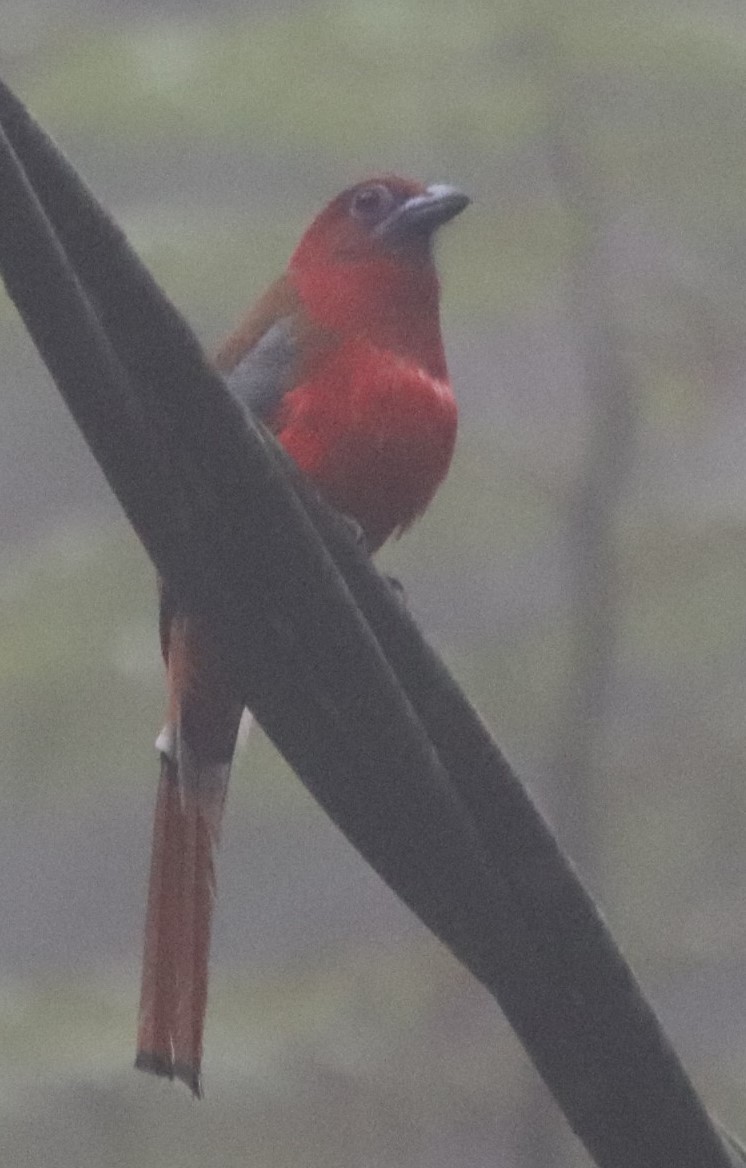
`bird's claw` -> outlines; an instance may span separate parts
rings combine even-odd
[[[365,533],[361,525],[352,517],[347,514],[339,513],[342,521],[351,535],[358,547],[370,555],[370,551]]]
[[[400,580],[395,577],[386,575],[385,578],[392,591],[404,608],[408,608],[406,591]]]

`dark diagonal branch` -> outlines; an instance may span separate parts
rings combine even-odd
[[[464,883],[458,894],[486,907],[489,882],[472,823],[447,781],[434,750],[312,526],[305,511],[256,428],[203,361],[197,345],[167,301],[154,303],[155,315],[161,309],[171,346],[180,354],[181,376],[191,389],[176,403],[171,361],[163,369],[165,388],[156,378],[140,387],[141,418],[129,406],[132,382],[125,381],[127,409],[114,408],[126,377],[106,342],[108,364],[97,355],[101,333],[89,304],[80,294],[86,284],[69,279],[63,255],[25,187],[21,169],[7,167],[0,175],[0,203],[19,212],[0,220],[0,238],[7,286],[93,451],[107,466],[108,477],[157,567],[192,609],[200,612],[213,627],[241,692],[292,764],[354,836],[355,791],[359,783],[371,792],[368,809],[397,841],[390,854],[409,856],[393,875],[399,893],[417,901],[418,883],[437,884],[437,894],[429,899],[428,923],[450,944],[457,942],[458,916],[448,925],[449,871],[455,863]],[[42,300],[22,256],[31,248],[45,258]],[[48,301],[59,294],[65,303],[63,330],[45,332],[35,320],[54,320]],[[136,289],[118,285],[127,313]],[[213,619],[212,606],[232,614],[229,623]],[[142,453],[128,470],[126,452],[132,446]],[[370,856],[388,880],[387,861]],[[403,797],[409,786],[421,789],[414,800]],[[423,823],[419,813],[420,800],[431,808]],[[109,421],[111,442],[98,435]],[[70,341],[82,334],[90,341],[84,346]]]
[[[479,719],[402,607],[341,524],[298,476],[274,441],[244,414],[204,359],[192,333],[127,246],[124,238],[9,91],[0,87],[0,119],[7,135],[0,159],[0,264],[6,284],[66,400],[159,571],[211,628],[240,692],[308,788],[373,867],[499,1001],[575,1130],[603,1168],[720,1168],[739,1162],[727,1152],[608,932],[540,817]]]

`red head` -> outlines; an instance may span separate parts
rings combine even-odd
[[[450,186],[439,184],[429,186],[394,176],[373,178],[345,190],[328,204],[305,233],[291,259],[288,272],[310,316],[321,326],[343,333],[364,332],[395,348],[429,324],[438,332],[438,282],[432,258],[432,238],[437,228],[461,212],[469,203],[468,197]]]
[[[427,186],[415,181],[389,175],[367,180],[347,189],[334,198],[315,219],[302,238],[290,262],[290,269],[307,268],[322,263],[348,264],[395,256],[399,262],[421,266],[431,261],[431,242],[433,233],[437,227],[454,217],[468,205],[469,198],[452,187],[441,184]]]

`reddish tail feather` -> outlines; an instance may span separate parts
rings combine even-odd
[[[204,1021],[207,997],[208,967],[215,885],[213,852],[221,808],[206,806],[196,791],[180,784],[176,764],[163,755],[156,810],[147,912],[136,1067],[185,1082],[196,1097],[201,1097],[201,1065]]]
[[[167,722],[156,744],[161,753],[161,771],[155,814],[146,923],[136,1063],[137,1068],[184,1082],[197,1098],[202,1095],[201,1064],[215,885],[214,863],[233,756],[243,707],[230,693],[216,649],[193,621],[175,612],[164,584],[161,588],[161,642],[167,665],[169,702]]]

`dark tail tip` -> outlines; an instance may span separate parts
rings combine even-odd
[[[203,1092],[201,1072],[199,1068],[179,1062],[174,1062],[166,1056],[151,1051],[138,1051],[135,1061],[135,1068],[171,1080],[179,1080],[188,1087],[194,1098],[199,1099],[203,1098]]]

